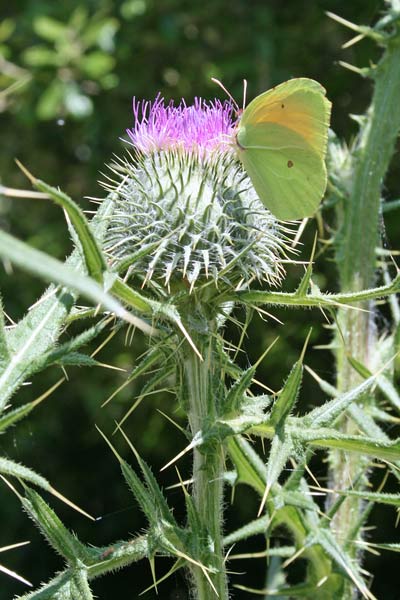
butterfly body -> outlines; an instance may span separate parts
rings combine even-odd
[[[320,84],[313,80],[304,77],[290,80],[267,91],[254,99],[244,110],[239,120],[235,135],[235,139],[238,156],[247,172],[260,199],[269,210],[279,219],[288,220],[300,219],[314,214],[326,189],[327,177],[324,158],[326,151],[331,104],[325,96],[325,90]]]

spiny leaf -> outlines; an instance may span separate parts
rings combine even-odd
[[[141,375],[147,372],[151,367],[162,359],[164,355],[162,347],[157,345],[149,350],[144,356],[133,370],[126,380],[112,393],[102,405],[105,406],[109,402],[121,391],[137,378]]]
[[[279,492],[275,494],[274,499],[276,498],[278,504],[280,501],[286,506],[294,506],[300,509],[309,511],[311,510],[315,511],[318,510],[318,507],[312,499],[311,495],[307,495],[302,491],[287,491],[284,487]]]
[[[344,394],[340,395],[329,401],[320,407],[314,409],[303,417],[305,424],[310,427],[319,427],[332,424],[336,418],[340,416],[353,402],[358,401],[368,392],[376,381],[376,377],[370,377],[369,379]]]
[[[262,596],[265,598],[276,598],[280,600],[287,600],[291,598],[310,598],[312,594],[315,598],[316,589],[314,584],[300,584],[287,587],[258,589],[240,585],[234,585],[236,589],[242,590],[252,594]]]
[[[0,472],[4,475],[12,476],[34,484],[40,487],[45,490],[49,490],[51,486],[47,480],[43,477],[39,475],[33,470],[13,461],[0,456]]]
[[[120,464],[121,470],[125,480],[151,525],[158,526],[160,515],[162,515],[165,521],[175,525],[171,512],[165,499],[154,477],[149,468],[134,450],[137,459],[144,475],[147,485],[143,484],[130,465],[120,456],[106,436],[97,428],[100,433],[113,452]]]
[[[249,523],[226,536],[224,538],[223,542],[225,546],[229,546],[237,542],[259,534],[265,534],[270,524],[271,519],[267,514],[254,520]]]
[[[68,571],[66,571],[61,573],[37,590],[18,597],[18,600],[70,600],[69,592],[70,590],[70,581],[72,574]]]
[[[223,412],[228,414],[232,412],[236,412],[240,405],[243,396],[251,384],[253,378],[256,370],[255,365],[242,372],[239,379],[235,381],[229,390],[224,400]]]
[[[326,529],[319,529],[315,535],[313,541],[321,545],[343,573],[355,584],[363,596],[368,600],[376,600],[375,596],[369,591],[364,581],[356,569],[352,560],[344,551],[335,539],[332,533]]]
[[[73,599],[75,596],[81,600],[94,600],[93,596],[88,583],[87,572],[85,568],[80,568],[76,570],[75,569],[71,583],[71,590]]]
[[[395,387],[388,377],[383,374],[377,374],[376,377],[377,386],[393,406],[400,412],[400,396],[397,391]],[[349,362],[356,371],[358,373],[365,379],[369,378],[373,376],[372,372],[364,365],[352,357],[348,356],[347,358]]]
[[[137,538],[124,542],[118,542],[114,546],[106,548],[89,548],[93,554],[91,561],[92,563],[88,568],[88,578],[93,579],[100,576],[114,571],[138,561],[144,558],[148,558],[150,554],[148,540],[147,536],[138,536]],[[74,573],[74,569],[68,569],[58,575],[35,591],[21,596],[19,600],[65,600],[66,596],[70,600],[70,582]],[[76,596],[71,600],[78,600]]]
[[[317,239],[317,232],[314,238],[314,242],[309,262],[308,263],[307,268],[295,293],[300,297],[306,295],[310,286],[310,282],[313,270],[313,263],[315,254]]]
[[[268,458],[266,474],[266,484],[258,514],[260,514],[264,506],[271,487],[276,483],[289,458],[293,451],[293,444],[289,433],[283,428],[283,427],[278,429],[272,440],[270,452]]]
[[[73,294],[64,290],[59,290],[52,284],[46,291],[40,300],[30,310],[28,314],[9,331],[7,336],[11,359],[5,371],[0,377],[0,410],[16,390],[31,374],[31,366],[40,361],[42,355],[52,349],[60,334],[62,326],[67,318],[75,298]],[[98,240],[102,240],[105,233],[109,217],[113,210],[114,204],[111,194],[103,201],[91,222],[92,227]],[[65,263],[73,269],[82,269],[82,260],[79,252],[75,250]]]
[[[162,515],[163,519],[171,524],[176,525],[175,521],[172,517],[172,514],[167,502],[150,468],[144,460],[140,456],[121,428],[120,430],[135,456],[138,463],[141,469],[149,492],[152,496],[155,504],[158,510],[159,515]]]
[[[386,434],[376,423],[372,417],[367,411],[369,407],[361,407],[360,405],[352,403],[348,410],[349,414],[354,421],[358,426],[368,437],[373,438],[379,439],[385,441],[390,441],[390,438]]]
[[[53,362],[63,365],[68,366],[79,366],[92,367],[102,365],[97,360],[88,355],[78,352],[71,352],[59,358]]]
[[[126,311],[120,303],[108,293],[104,292],[100,285],[93,280],[43,252],[35,249],[9,235],[3,231],[0,231],[0,255],[5,257],[18,266],[44,279],[59,283],[85,296],[96,304],[100,304],[123,319],[149,334],[154,334],[153,328],[137,317]]]
[[[69,532],[55,513],[41,497],[38,493],[31,489],[26,487],[25,491],[26,497],[21,499],[22,504],[27,512],[32,518],[45,537],[54,549],[72,565],[77,565],[78,560],[84,562],[91,558],[91,551],[74,536]]]
[[[359,436],[352,436],[340,433],[333,429],[324,428],[307,430],[298,428],[291,428],[292,435],[302,442],[308,445],[324,448],[336,448],[340,450],[361,453],[380,459],[390,461],[400,460],[400,442],[396,440],[391,442],[367,438]]]
[[[306,340],[300,357],[293,367],[278,398],[272,407],[269,421],[274,427],[282,426],[294,405],[297,399],[302,379],[303,365],[304,356],[311,333],[311,329]]]
[[[351,304],[380,298],[400,292],[400,273],[390,283],[382,286],[358,292],[353,292],[333,294],[312,293],[299,297],[296,293],[261,291],[257,290],[226,293],[222,294],[220,298],[220,302],[233,301],[252,305],[265,304],[278,305],[292,307],[297,307],[301,306],[306,307],[329,307],[342,306],[351,310],[358,310]]]
[[[340,494],[345,496],[349,496],[358,497],[367,501],[385,504],[400,507],[400,494],[383,493],[375,492],[360,491],[346,490],[335,490],[335,493]]]
[[[26,416],[39,404],[58,388],[66,379],[62,378],[37,399],[13,410],[9,410],[0,417],[0,432],[4,432],[7,428],[13,425]]]
[[[21,169],[29,179],[34,187],[40,191],[45,193],[57,204],[63,208],[66,212],[76,233],[82,248],[86,268],[89,275],[98,282],[102,282],[103,274],[107,269],[103,255],[91,230],[90,225],[80,207],[68,196],[63,192],[32,176],[18,160],[17,163]]]
[[[230,457],[237,471],[237,483],[243,483],[248,485],[254,489],[261,495],[264,493],[266,481],[266,466],[248,442],[244,440],[240,435],[228,438],[227,444],[227,449]]]
[[[124,415],[119,422],[116,429],[121,427],[143,400],[152,393],[164,391],[164,392],[171,391],[168,389],[160,389],[160,384],[176,373],[176,366],[165,363],[145,384],[141,389],[136,399],[132,405]],[[188,432],[186,432],[189,437]],[[115,429],[113,433],[115,433]]]
[[[138,311],[151,313],[152,309],[152,305],[150,300],[148,300],[136,291],[122,281],[122,280],[118,278],[114,280],[111,289],[112,293],[123,302],[127,304]]]
[[[145,486],[127,462],[121,459],[120,460],[120,465],[123,476],[125,480],[136,499],[140,507],[150,523],[154,522],[155,514],[155,507],[152,496],[149,493]]]
[[[9,333],[8,339],[11,354],[11,358],[6,367],[0,376],[0,411],[7,401],[23,382],[28,378],[41,358],[54,344],[60,334],[61,326],[72,305],[73,297],[68,293],[61,291],[57,294],[54,287],[52,296],[42,300]]]
[[[238,373],[238,376],[225,398],[224,403],[224,412],[228,413],[237,411],[240,406],[246,410],[242,405],[245,398],[245,394],[251,384],[258,366],[278,340],[276,337],[271,344],[266,349],[259,358],[256,363],[246,370]],[[247,405],[251,404],[247,401]]]
[[[59,345],[54,349],[52,349],[42,357],[43,364],[50,364],[59,360],[65,356],[75,352],[83,346],[87,344],[98,336],[110,323],[110,318],[106,319],[103,319],[97,323],[71,339]]]
[[[347,409],[352,418],[359,427],[363,431],[370,437],[377,437],[378,439],[389,440],[388,436],[384,432],[375,422],[373,418],[377,409],[374,407],[362,408],[362,406],[356,402],[351,402]],[[330,396],[336,399],[340,396],[336,388],[321,378],[314,372],[307,365],[306,368],[311,374],[320,386],[322,390]],[[312,410],[304,419],[306,420],[311,416],[316,416]],[[379,413],[385,416],[380,410]],[[367,413],[367,409],[372,414]],[[347,398],[345,402],[351,399]],[[328,420],[331,420],[331,416]],[[321,408],[323,409],[325,405]],[[328,409],[331,410],[332,407]]]

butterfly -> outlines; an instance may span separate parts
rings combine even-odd
[[[242,110],[238,110],[238,122],[234,132],[235,144],[237,154],[253,185],[261,201],[278,218],[284,220],[294,220],[312,216],[315,212],[325,192],[327,181],[325,159],[331,108],[331,102],[325,97],[326,91],[318,82],[307,78],[293,78],[259,95]]]

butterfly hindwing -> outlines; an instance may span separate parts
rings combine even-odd
[[[239,156],[261,200],[280,219],[297,219],[312,215],[317,208],[326,188],[326,170],[324,162],[330,113],[330,103],[325,97],[325,89],[313,80],[301,78],[288,81],[262,94],[252,101],[245,110],[240,120],[236,135]]]

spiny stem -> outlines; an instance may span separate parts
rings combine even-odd
[[[375,74],[375,85],[373,99],[368,115],[368,121],[361,136],[356,158],[352,192],[344,217],[344,235],[338,251],[338,258],[341,286],[343,292],[355,292],[373,286],[375,282],[376,258],[375,253],[380,241],[379,225],[382,183],[390,163],[400,126],[400,48],[397,35],[387,48]],[[369,311],[342,311],[339,322],[344,341],[337,353],[338,373],[338,387],[340,391],[348,390],[359,383],[359,377],[347,359],[348,354],[369,367],[376,348],[376,335],[374,319],[374,302],[371,300],[363,306]],[[331,477],[333,488],[344,489],[353,483],[367,467],[366,459],[355,455],[348,457],[334,451],[331,455]],[[346,539],[353,523],[359,518],[362,507],[357,498],[348,498],[335,516],[332,525],[340,542]],[[344,417],[341,430],[352,435],[356,426],[349,417]],[[347,598],[353,597],[350,585],[345,592]],[[358,554],[353,543],[353,557]],[[361,485],[365,484],[365,477],[360,480]]]
[[[215,572],[209,573],[215,592],[202,570],[196,567],[193,571],[195,588],[193,597],[197,600],[216,600],[216,592],[220,600],[228,600],[228,590],[222,539],[222,524],[223,520],[222,511],[223,491],[224,451],[222,445],[214,444],[206,448],[194,448],[193,477],[193,498],[203,531],[207,532],[207,540],[199,540],[199,547],[207,547],[206,553],[209,564]],[[216,418],[221,387],[217,382],[218,363],[214,350],[213,335],[206,336],[201,340],[197,338],[195,342],[205,360],[201,361],[191,350],[185,356],[183,365],[189,417],[190,428],[193,436],[200,431],[205,431],[207,427]],[[211,331],[214,326],[210,324]]]

